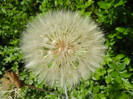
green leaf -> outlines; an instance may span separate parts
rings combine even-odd
[[[124,63],[122,63],[118,65],[118,69],[120,70],[124,70],[126,66],[126,64]]]
[[[116,77],[119,76],[119,72],[118,71],[114,71],[110,73],[111,78],[112,77]]]
[[[131,98],[128,94],[124,93],[123,93],[119,95],[119,99],[131,99]]]
[[[108,56],[105,57],[105,61],[108,65],[109,63],[110,62],[112,61],[112,58]]]
[[[100,99],[107,99],[105,96],[105,94],[100,93],[98,94],[99,98]]]
[[[128,1],[125,0],[116,0],[116,4],[113,6],[115,7],[123,5]]]
[[[16,61],[13,65],[12,69],[14,70],[14,71],[18,69],[18,67],[19,67],[17,62]]]
[[[117,27],[116,30],[124,35],[127,35],[129,31],[129,29],[127,28],[121,27]],[[117,36],[118,36],[118,35],[117,34]]]
[[[132,74],[133,73],[128,73],[126,70],[124,71],[120,74],[121,76],[121,77],[125,78],[129,78]]]
[[[108,64],[109,67],[113,69],[116,69],[118,67],[114,64]]]
[[[125,59],[124,57],[124,61],[128,66],[130,62],[130,60],[127,56]]]
[[[112,80],[110,76],[106,76],[105,79],[105,80],[107,84],[111,82],[111,80]]]
[[[99,86],[95,86],[93,89],[93,93],[98,93],[99,91]]]
[[[48,68],[51,68],[53,66],[51,65],[53,64],[49,63],[47,64]]]
[[[119,54],[114,58],[117,60],[118,60],[122,59],[125,55],[121,54]]]
[[[110,69],[110,68],[106,71],[109,73],[113,71],[114,71],[114,69]]]
[[[118,27],[115,29],[119,32],[122,32],[126,29],[122,27]]]
[[[127,90],[132,89],[133,91],[133,85],[129,83],[131,82],[128,81],[128,79],[123,79],[123,81],[124,85]]]
[[[96,4],[98,4],[100,8],[104,9],[108,9],[110,6],[110,4],[103,1],[100,1]]]
[[[123,82],[122,81],[121,77],[117,76],[114,80],[115,82],[119,83]]]
[[[79,65],[80,64],[76,61],[73,62],[73,63],[75,67],[78,67]]]

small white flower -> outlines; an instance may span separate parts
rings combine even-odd
[[[58,11],[56,12],[50,12],[46,14],[38,15],[37,18],[30,23],[28,25],[26,31],[24,31],[22,38],[22,43],[21,48],[24,55],[24,57],[26,65],[25,67],[33,71],[33,73],[37,74],[38,75],[40,80],[42,81],[46,81],[49,85],[53,85],[57,83],[58,83],[62,86],[70,85],[73,86],[79,83],[81,79],[85,79],[89,77],[90,73],[95,71],[96,68],[100,67],[100,63],[103,61],[103,57],[105,49],[104,42],[105,41],[103,35],[102,31],[97,27],[96,23],[91,20],[87,18],[83,17],[76,13],[67,11]]]

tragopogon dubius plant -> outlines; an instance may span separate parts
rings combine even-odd
[[[52,86],[58,84],[63,87],[68,85],[72,87],[78,84],[81,80],[81,79],[85,79],[89,77],[90,74],[96,70],[96,68],[100,67],[100,63],[103,61],[103,57],[105,50],[104,41],[105,41],[103,33],[98,27],[96,23],[90,19],[87,18],[82,16],[77,13],[68,11],[53,11],[55,12],[50,12],[46,14],[37,15],[37,18],[36,18],[28,24],[26,29],[23,33],[21,45],[21,47],[25,61],[26,66],[25,67],[29,69],[38,76],[40,81],[45,81],[50,85]]]

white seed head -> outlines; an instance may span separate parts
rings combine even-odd
[[[37,75],[38,75],[40,80],[42,81],[46,81],[49,85],[54,85],[58,83],[62,86],[69,85],[73,86],[79,83],[81,79],[85,79],[89,77],[90,73],[95,71],[96,68],[100,67],[100,63],[103,61],[103,57],[105,49],[104,43],[105,39],[104,39],[102,31],[99,29],[95,22],[80,15],[76,13],[67,11],[58,11],[56,12],[50,12],[46,14],[38,15],[37,18],[28,24],[26,31],[24,31],[22,38],[22,43],[21,47],[24,57],[26,65],[25,67],[31,70]]]

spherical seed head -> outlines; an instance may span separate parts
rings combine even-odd
[[[62,86],[70,85],[73,86],[79,83],[81,79],[85,79],[89,77],[90,73],[95,71],[96,68],[100,67],[100,63],[103,61],[103,57],[105,49],[104,43],[104,39],[102,31],[97,27],[96,23],[91,20],[87,18],[83,17],[76,13],[67,11],[58,11],[54,12],[50,12],[46,14],[38,15],[37,18],[28,24],[26,31],[24,31],[22,38],[22,43],[21,47],[24,57],[26,65],[25,67],[31,70],[37,75],[38,75],[40,80],[42,81],[46,81],[49,85],[54,85],[58,83]]]

